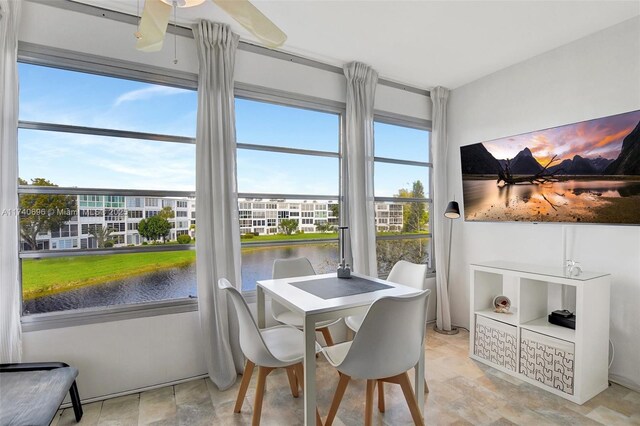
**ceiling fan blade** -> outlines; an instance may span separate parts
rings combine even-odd
[[[252,33],[269,47],[276,47],[280,46],[286,41],[287,37],[285,33],[281,30],[248,0],[212,0],[214,2],[243,26]]]
[[[165,3],[160,0],[145,0],[145,2],[138,33],[139,37],[136,47],[139,51],[152,52],[161,50],[162,48],[164,37],[172,10],[172,6]]]

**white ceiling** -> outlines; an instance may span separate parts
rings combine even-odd
[[[640,0],[624,1],[438,1],[288,0],[254,0],[255,5],[289,36],[281,50],[340,66],[355,59],[370,64],[385,78],[423,88],[442,85],[453,89],[504,68],[616,24],[640,14]],[[254,42],[258,41],[211,1],[206,1],[201,6],[178,10],[178,24],[190,24],[201,18],[227,23],[245,40]],[[85,3],[129,13],[136,14],[136,0],[79,0]]]

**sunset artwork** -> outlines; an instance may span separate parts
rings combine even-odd
[[[464,215],[466,221],[505,221],[599,223],[640,225],[640,110],[460,147],[463,188]]]

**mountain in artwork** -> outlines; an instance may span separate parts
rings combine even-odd
[[[640,123],[639,121],[634,130],[624,138],[621,151],[617,159],[607,166],[603,173],[607,175],[640,175]]]

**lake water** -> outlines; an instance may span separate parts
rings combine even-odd
[[[572,222],[640,223],[640,181],[604,180],[596,179],[591,180],[583,179],[549,183],[539,185],[530,184],[498,186],[495,180],[479,180],[467,179],[463,180],[465,219],[473,221],[501,221]]]
[[[28,300],[23,303],[24,314],[30,314],[113,305],[142,303],[144,302],[193,297],[197,296],[196,271],[195,263],[185,267],[165,270],[139,276],[81,288]],[[338,252],[337,243],[320,243],[279,246],[244,248],[242,252],[242,290],[254,290],[257,280],[271,278],[273,260],[281,258],[308,257],[317,273],[326,273],[335,270],[338,260]]]

